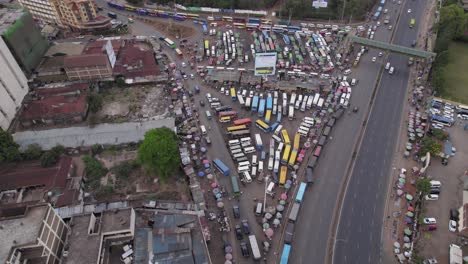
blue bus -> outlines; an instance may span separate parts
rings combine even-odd
[[[253,99],[251,108],[253,112],[257,112],[258,108],[259,98],[258,96],[254,96]]]
[[[290,45],[290,38],[285,34],[283,34],[283,39],[286,45]]]
[[[279,126],[280,122],[275,122],[274,124],[270,126],[270,130],[273,131],[275,131],[278,126]]]
[[[299,189],[296,195],[295,200],[296,202],[301,203],[303,199],[304,194],[306,189],[306,183],[302,182],[301,181],[299,188]]]
[[[229,176],[230,172],[229,168],[220,160],[218,159],[214,159],[213,162],[214,167],[218,169],[224,176]]]
[[[270,38],[267,31],[266,30],[262,30],[262,33],[265,39],[266,40]]]
[[[273,106],[273,98],[270,96],[267,97],[267,102],[266,109],[268,110],[272,110]]]
[[[384,6],[385,2],[385,0],[381,0],[379,5],[382,6]]]
[[[260,24],[261,22],[261,20],[257,18],[249,18],[247,22],[247,23]]]
[[[382,12],[382,7],[380,5],[377,10],[377,12]]]
[[[287,264],[289,259],[289,255],[291,250],[291,245],[287,244],[284,244],[282,253],[281,255],[280,264]]]
[[[148,11],[146,9],[142,9],[141,8],[137,9],[137,14],[140,15],[144,15],[144,16],[148,15]]]
[[[203,29],[203,32],[206,36],[208,33],[207,25],[205,24],[202,25]]]
[[[373,17],[374,20],[378,20],[380,15],[380,12],[376,12]]]
[[[265,99],[260,99],[258,111],[258,115],[259,117],[263,117],[264,113],[265,113],[265,103],[266,103]]]
[[[451,126],[453,125],[453,121],[447,118],[440,116],[436,115],[432,115],[431,118],[431,122],[433,122],[441,124],[445,126]]]
[[[282,113],[280,112],[278,112],[277,117],[277,123],[280,123],[282,118]],[[284,109],[283,111],[285,111]]]

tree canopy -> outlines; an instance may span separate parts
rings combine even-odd
[[[180,158],[178,148],[177,136],[171,129],[163,127],[165,128],[158,128],[150,130],[145,134],[144,140],[140,146],[138,152],[138,156],[139,160],[144,167],[150,171],[157,174],[162,180],[166,180],[169,176],[178,166],[180,162]]]
[[[10,133],[7,132],[0,129],[0,163],[16,161],[21,159],[21,155],[19,149],[19,145],[15,142],[14,142],[13,138]]]
[[[431,186],[430,179],[426,178],[418,178],[416,182],[416,187],[419,192],[421,192],[422,195],[425,195],[429,193],[431,189]]]
[[[424,139],[423,137],[421,147],[418,153],[419,153],[420,156],[424,155],[428,152],[433,156],[437,156],[441,153],[442,149],[442,145],[440,143],[433,139],[429,137],[425,137]]]

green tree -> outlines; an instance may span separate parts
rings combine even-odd
[[[102,96],[98,94],[94,93],[90,94],[89,94],[87,98],[88,106],[91,113],[96,113],[100,110],[102,109],[103,101]]]
[[[144,140],[140,146],[138,152],[138,157],[142,165],[143,165],[149,170],[156,173],[162,180],[166,180],[169,176],[177,167],[179,165],[180,159],[178,148],[177,136],[173,131],[168,128],[163,127],[150,130],[145,134]]]
[[[429,137],[426,137],[422,139],[421,147],[418,153],[420,156],[424,155],[428,152],[433,156],[438,156],[440,153],[442,149],[442,145],[440,143]]]
[[[430,179],[423,177],[425,178],[418,178],[416,182],[416,187],[419,192],[421,192],[422,196],[429,194],[430,190],[431,190],[431,186]]]
[[[41,157],[41,165],[44,167],[49,167],[55,165],[59,160],[61,155],[65,152],[65,148],[61,145],[57,145],[50,150],[43,153]]]
[[[37,144],[30,144],[22,154],[23,158],[27,160],[35,160],[40,158],[42,154],[43,151],[41,147]]]
[[[99,161],[93,157],[88,155],[84,155],[82,159],[85,165],[85,169],[86,177],[87,179],[86,184],[89,189],[95,190],[100,187],[100,181],[102,177],[106,175],[108,170]]]
[[[441,140],[446,140],[448,138],[449,134],[446,132],[440,129],[432,129],[432,134],[436,139]]]
[[[0,163],[7,162],[17,161],[21,159],[21,155],[19,149],[19,145],[15,142],[14,141],[12,135],[7,132],[0,129]]]

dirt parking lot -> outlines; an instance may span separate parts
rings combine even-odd
[[[450,158],[448,166],[443,166],[438,158],[433,160],[428,172],[431,179],[441,181],[442,187],[438,201],[425,201],[424,216],[437,218],[438,230],[424,232],[417,245],[418,250],[420,255],[427,258],[432,257],[436,258],[441,263],[447,263],[449,258],[449,244],[454,243],[458,243],[457,233],[453,233],[448,230],[449,218],[449,212],[452,207],[458,209],[462,206],[463,200],[463,176],[467,170],[468,152],[468,131],[463,130],[463,124],[458,123],[448,130],[452,142],[457,151],[455,156]]]

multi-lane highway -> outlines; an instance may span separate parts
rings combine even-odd
[[[397,140],[403,105],[409,77],[409,69],[407,65],[408,58],[401,55],[389,55],[387,60],[395,69],[395,73],[390,76],[387,72],[383,73],[361,146],[359,150],[342,206],[334,249],[333,263],[381,263],[381,235],[383,220],[383,214],[387,188],[391,173],[390,168]],[[426,2],[421,0],[407,0],[403,9],[400,20],[397,26],[393,43],[410,47],[412,41],[417,38],[418,27],[409,28],[410,19],[415,18],[417,22],[421,21]],[[411,14],[407,10],[411,8]]]

